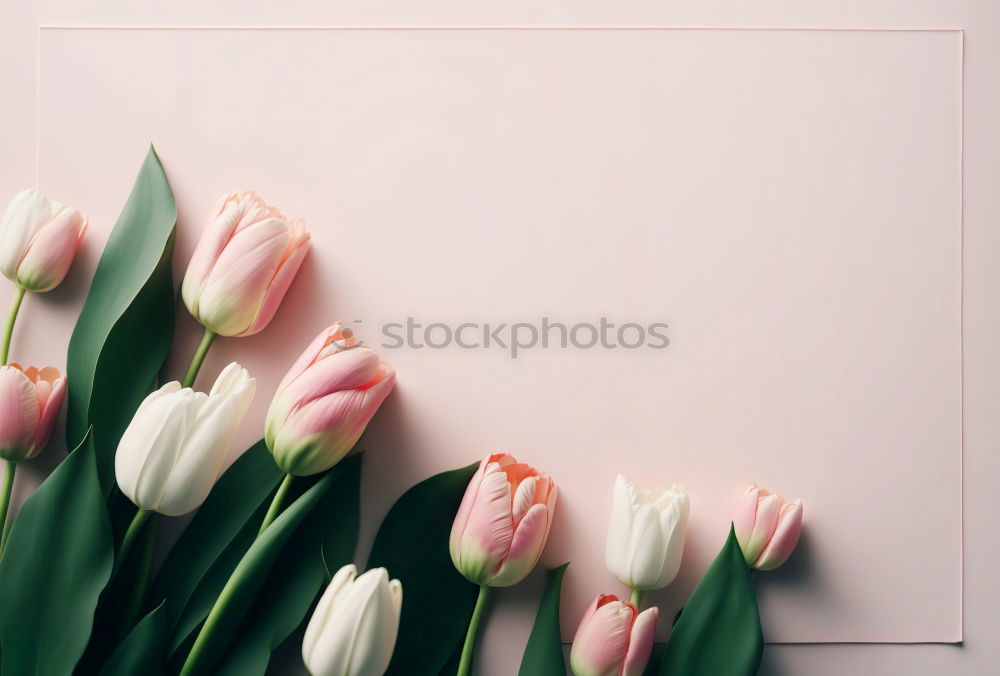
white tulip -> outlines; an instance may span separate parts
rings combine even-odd
[[[676,577],[681,562],[689,511],[689,500],[682,488],[675,486],[669,490],[662,488],[647,489],[638,487],[619,473],[614,488],[612,510],[607,542],[606,563],[609,570],[623,583],[634,589],[643,591],[663,588]]]
[[[382,676],[391,661],[397,634],[402,601],[402,586],[398,580],[390,580],[385,568],[372,569],[357,577],[357,568],[353,565],[346,565],[338,571],[322,596],[311,618],[304,636],[302,655],[305,665],[312,676]]]
[[[255,380],[238,364],[232,363],[224,369],[207,395],[182,386],[176,381],[170,382],[151,394],[143,401],[120,440],[115,459],[116,478],[121,491],[140,508],[171,516],[183,515],[199,507],[206,498],[221,473],[236,431],[254,396]]]

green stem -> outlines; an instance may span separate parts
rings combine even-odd
[[[467,676],[470,672],[472,663],[473,653],[479,626],[489,593],[490,589],[487,585],[481,585],[474,610],[469,624],[465,640],[457,673],[458,676]]]
[[[643,591],[638,589],[633,589],[631,595],[631,602],[637,609],[640,607],[643,595]]]
[[[0,535],[0,554],[1,556],[5,548],[9,531],[6,526],[6,522],[10,503],[16,468],[16,463],[7,460],[7,469],[6,476],[0,497],[0,527],[2,530],[2,535]]]
[[[182,382],[182,387],[192,387],[204,360],[217,334],[206,328],[202,339],[192,359]]]
[[[211,664],[203,664],[215,659],[210,655],[208,646],[216,629],[225,613],[225,609],[236,595],[237,591],[243,583],[245,574],[241,576],[239,567],[229,579],[216,600],[197,637],[181,669],[180,676],[190,676],[194,674],[203,673]]]
[[[121,629],[121,638],[127,636],[138,618],[146,592],[150,576],[156,540],[156,532],[159,520],[154,518],[147,530],[143,544],[142,557],[139,563],[139,567],[130,594],[129,601],[125,615],[125,621]]]
[[[277,491],[264,518],[257,535],[258,538],[264,531],[277,517],[280,514],[284,500],[291,485],[294,479],[293,475],[286,474]]]
[[[0,344],[0,363],[7,364],[8,360],[9,350],[14,326],[20,306],[27,290],[18,285],[15,289],[7,319],[2,340]]]
[[[124,537],[117,556],[115,559],[112,574],[113,579],[135,545],[143,526],[153,512],[139,508],[128,527]]]

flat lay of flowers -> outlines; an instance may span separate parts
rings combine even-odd
[[[275,391],[262,391],[252,373],[236,361],[211,374],[204,359],[215,344],[267,331],[312,247],[307,227],[249,191],[223,195],[209,215],[180,284],[171,275],[177,220],[173,191],[152,147],[102,254],[68,346],[66,374],[49,365],[18,362],[17,318],[31,311],[32,297],[62,284],[87,233],[86,209],[64,205],[33,189],[15,195],[0,222],[0,270],[15,290],[0,343],[0,456],[6,465],[0,495],[0,676],[275,674],[272,654],[288,643],[312,676],[472,675],[491,605],[503,602],[495,590],[519,584],[537,567],[559,513],[559,467],[537,467],[517,449],[468,449],[469,465],[415,479],[385,515],[366,558],[357,551],[359,515],[367,507],[360,483],[364,430],[405,375],[331,316],[313,341],[272,357],[289,369]],[[565,646],[559,616],[560,593],[568,563],[551,570],[520,663],[520,676],[752,675],[758,672],[764,643],[753,576],[766,575],[792,557],[803,526],[803,504],[752,484],[733,499],[732,521],[715,524],[725,544],[674,618],[661,613],[646,593],[669,586],[683,567],[690,511],[700,498],[671,483],[668,461],[634,482],[609,465],[606,484],[594,488],[611,499],[607,524],[594,524],[587,549],[606,562],[607,587],[586,591],[592,600]],[[36,458],[53,436],[65,437],[70,453],[15,513],[10,508],[17,467]],[[164,373],[179,302],[204,331],[183,373]],[[187,516],[186,526],[171,545],[160,531],[165,522]],[[253,428],[260,441],[247,449],[233,447],[238,431]],[[253,399],[271,402],[262,421],[246,415]],[[670,630],[664,647],[653,646],[657,625]]]

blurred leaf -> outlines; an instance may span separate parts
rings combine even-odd
[[[176,218],[173,194],[154,149],[150,147],[127,202],[109,238],[94,275],[88,295],[70,341],[67,362],[68,399],[67,439],[71,448],[93,424],[97,472],[105,495],[109,495],[114,485],[113,459],[118,441],[137,407],[148,393],[167,355],[172,340],[175,312],[171,268]]]
[[[165,648],[166,630],[164,618],[164,606],[161,604],[140,621],[118,647],[100,672],[100,676],[134,676],[139,673],[145,676],[158,676],[162,671]]]
[[[754,676],[759,668],[763,649],[763,639],[755,593],[750,574],[732,528],[729,536],[721,551],[692,593],[670,634],[664,652],[660,669],[661,676],[682,676],[704,674],[715,676]]]
[[[341,464],[341,475],[285,547],[252,608],[235,634],[239,637],[215,671],[218,676],[250,676],[265,674],[273,651],[300,626],[325,584],[326,578],[324,558],[335,571],[353,560],[359,528],[359,506],[361,454],[347,457]]]
[[[259,441],[240,456],[222,476],[204,503],[167,556],[155,581],[149,598],[154,605],[165,599],[165,626],[172,632],[185,611],[193,594],[216,564],[245,528],[242,541],[230,550],[232,563],[219,572],[217,585],[208,589],[209,607],[257,533],[263,514],[254,518],[259,510],[266,510],[270,497],[283,476],[263,442]],[[203,619],[206,609],[195,622],[195,626]]]
[[[113,560],[113,542],[103,494],[98,480],[92,439],[88,434],[79,450],[73,451],[24,504],[12,527],[6,549],[0,563],[0,640],[2,647],[2,673],[11,675],[62,676],[71,673],[87,644],[99,595],[109,579]]]
[[[440,674],[462,641],[477,598],[478,587],[465,579],[454,567],[449,554],[449,538],[452,524],[468,483],[480,463],[475,463],[465,467],[435,475],[409,489],[392,507],[380,526],[366,568],[386,567],[392,577],[401,580],[405,599],[403,604],[399,632],[392,662],[386,673],[390,675]]]
[[[541,601],[534,625],[525,649],[518,676],[550,676],[566,674],[566,668],[563,653],[559,615],[562,579],[569,562],[548,571],[548,580],[545,593]]]
[[[333,468],[282,512],[277,518],[253,543],[236,567],[221,593],[228,596],[228,601],[220,610],[214,630],[201,644],[195,643],[198,653],[195,660],[188,665],[187,674],[215,674],[214,668],[224,656],[236,631],[253,606],[286,545],[300,526],[318,505],[323,503],[324,496],[343,474],[349,463],[343,462]]]

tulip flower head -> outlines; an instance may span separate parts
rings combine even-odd
[[[353,333],[337,323],[320,333],[295,362],[280,384],[268,411],[265,423],[265,441],[279,467],[289,475],[304,476],[325,471],[337,463],[351,450],[382,403],[395,386],[395,371],[370,348],[358,345]]]
[[[346,565],[337,572],[322,596],[309,622],[304,636],[302,652],[304,662],[311,676],[378,676],[384,673],[391,660],[398,630],[402,601],[402,586],[398,580],[390,580],[385,568],[372,569],[358,577],[355,565]]]
[[[253,192],[225,194],[219,201],[194,252],[182,284],[182,297],[191,314],[203,325],[214,333],[225,336],[249,336],[261,331],[270,322],[295,276],[309,248],[309,236],[301,220],[289,220],[277,209],[268,205]]]
[[[35,457],[44,447],[50,437],[66,392],[66,380],[55,367],[47,367],[40,370],[34,367],[24,369],[16,363],[0,366],[0,458],[13,462],[18,462]]]
[[[639,488],[619,473],[614,488],[612,510],[606,549],[606,566],[623,583],[636,590],[660,589],[671,583],[678,573],[682,557],[689,511],[689,500],[682,488],[675,486],[671,489],[657,488]]]
[[[116,478],[121,491],[140,508],[171,516],[183,515],[199,507],[208,495],[224,467],[235,433],[251,402],[255,391],[255,380],[235,362],[224,369],[207,395],[182,386],[176,381],[170,382],[151,394],[143,401],[120,440],[115,459]]]
[[[557,489],[551,478],[526,464],[518,463],[510,454],[495,454],[485,457],[469,483],[453,524],[449,546],[452,560],[459,572],[472,582],[493,587],[510,586],[522,580],[533,568],[540,557],[549,533],[557,497]]]
[[[641,676],[645,670],[653,645],[658,609],[654,607],[641,612],[631,603],[620,600],[615,596],[600,594],[585,611],[573,641],[570,658],[570,667],[574,676]]]
[[[788,559],[797,544],[802,528],[803,507],[801,500],[786,502],[780,496],[751,484],[745,492],[734,522],[735,533],[748,565],[755,569],[766,571],[779,567]]]
[[[78,209],[52,201],[39,191],[29,189],[17,194],[0,221],[0,272],[23,289],[33,292],[44,292],[53,289],[64,279],[78,250],[87,225],[87,220]]]

